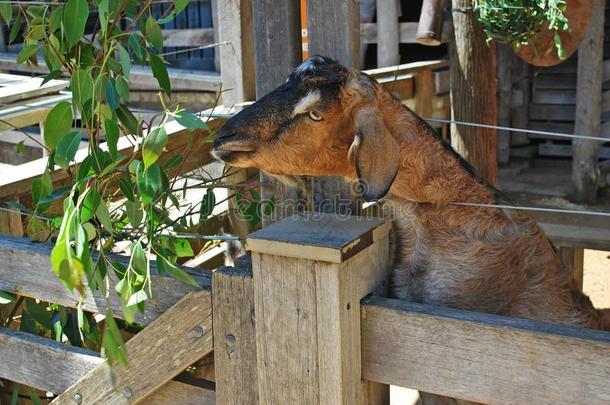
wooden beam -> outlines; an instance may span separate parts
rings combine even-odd
[[[572,275],[573,285],[582,291],[583,287],[584,269],[584,248],[559,247],[559,255],[564,266]]]
[[[399,42],[402,44],[413,44],[417,43],[417,38],[418,22],[404,22],[399,24]],[[377,44],[377,23],[360,23],[360,39],[362,44]],[[453,26],[450,22],[444,22],[441,38],[441,43],[447,43],[449,40]],[[609,68],[609,76],[610,74],[610,66]]]
[[[60,343],[50,339],[31,334],[0,327],[0,377],[38,389],[58,394],[64,391],[90,370],[104,361],[96,352]]]
[[[433,109],[433,100],[435,92],[434,76],[432,70],[424,70],[416,74],[414,80],[414,95],[415,101],[414,110],[419,116],[427,118],[432,117]]]
[[[58,92],[65,89],[69,86],[69,82],[65,80],[51,80],[42,85],[44,79],[35,77],[30,78],[24,77],[19,83],[10,83],[7,85],[0,87],[0,103],[5,104],[40,96]],[[0,80],[2,80],[3,74],[0,74]]]
[[[54,273],[50,264],[50,256],[52,245],[44,243],[34,243],[27,239],[4,236],[0,236],[0,260],[3,264],[0,268],[0,290],[70,307],[76,307],[81,298],[77,292],[67,290]],[[147,325],[160,316],[186,295],[196,289],[170,277],[153,274],[152,279],[152,298],[147,302],[145,314],[136,313],[136,321]],[[120,298],[115,294],[110,294],[107,301],[101,292],[88,290],[82,304],[83,309],[90,312],[103,312],[108,304],[116,316],[121,318],[122,312]],[[211,281],[208,273],[187,268],[183,268],[205,288],[210,288]],[[117,281],[112,272],[108,272],[112,282],[111,289]]]
[[[377,22],[376,26],[377,30],[377,66],[391,66],[400,63],[399,44],[400,40],[399,25],[398,19],[399,15],[400,3],[398,0],[377,0]]]
[[[271,225],[250,235],[246,243],[252,251],[256,324],[256,342],[258,377],[258,391],[260,403],[382,404],[387,400],[388,388],[375,390],[363,380],[360,371],[360,299],[374,290],[383,291],[387,285],[388,233],[380,231],[384,228],[382,219],[346,218],[340,219],[333,215],[316,215],[310,216],[296,216]],[[285,248],[279,255],[266,253],[274,249],[272,245]],[[377,392],[376,398],[364,398],[363,392]],[[327,261],[326,257],[344,257],[339,263]],[[305,260],[302,249],[307,249],[309,258]],[[335,249],[337,254],[329,256],[328,249]],[[284,232],[286,225],[292,229],[291,233]],[[344,256],[346,246],[351,257]]]
[[[147,405],[166,405],[170,404],[191,405],[216,405],[216,395],[213,388],[208,386],[196,385],[175,380],[171,380],[155,391],[141,402]]]
[[[606,0],[593,0],[591,22],[586,36],[579,47],[578,52],[577,95],[575,121],[575,130],[576,134],[600,135],[602,112],[603,57],[604,35],[604,24]],[[580,139],[572,139],[574,154],[572,164],[572,190],[570,200],[580,203],[594,203],[597,198],[599,170],[598,154],[601,143],[597,141]]]
[[[589,404],[607,404],[610,397],[610,333],[556,325],[515,318],[435,307],[408,302],[374,297],[366,300],[362,307],[362,367],[363,377],[371,380],[482,403],[531,403],[534,398],[550,404],[584,403]]]
[[[192,131],[184,128],[174,120],[164,126],[168,136],[167,146],[160,158],[160,164],[178,153],[185,154],[185,162],[173,170],[171,177],[194,170],[214,160],[209,153],[211,149],[211,144],[208,140],[209,131],[202,129]],[[13,170],[6,171],[0,179],[0,199],[14,198],[31,193],[32,181],[42,175],[46,169],[48,162],[48,156],[21,165],[15,166]],[[124,137],[120,137],[117,145],[118,153],[124,156],[131,156],[133,149],[132,141]],[[65,170],[57,169],[52,175],[54,184],[62,184],[68,181],[69,177]],[[76,163],[71,165],[72,172],[88,155],[86,148],[77,152],[75,159]],[[219,127],[224,120],[209,120],[208,125],[212,131]],[[106,151],[107,147],[103,142],[100,147]]]
[[[246,256],[238,259],[235,267],[223,267],[215,272],[213,278],[213,300],[215,355],[215,374],[217,386],[217,399],[219,404],[246,405],[258,403],[257,363],[256,347],[254,289],[252,275],[251,261]]]
[[[195,291],[190,293],[165,312],[151,324],[126,343],[127,361],[127,367],[117,364],[110,370],[109,365],[105,362],[97,366],[53,401],[53,404],[73,404],[75,395],[80,395],[83,403],[92,404],[98,403],[109,404],[137,403],[173,378],[198,359],[211,352],[213,348],[212,329],[212,313],[211,296],[209,291]]]

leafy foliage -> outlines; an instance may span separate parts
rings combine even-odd
[[[28,234],[38,240],[56,240],[51,255],[51,264],[56,275],[69,290],[77,290],[83,297],[89,289],[100,290],[104,298],[117,293],[123,306],[123,319],[133,322],[137,313],[144,311],[146,302],[152,298],[151,262],[156,259],[157,270],[189,285],[198,286],[196,280],[178,266],[178,261],[195,255],[189,242],[176,236],[180,232],[189,232],[209,217],[216,203],[213,192],[209,189],[201,205],[184,204],[173,194],[178,191],[169,171],[181,166],[186,158],[179,152],[163,158],[169,138],[164,126],[171,116],[189,130],[209,129],[200,118],[175,106],[168,109],[160,92],[159,97],[163,112],[148,122],[142,121],[129,107],[129,76],[133,63],[150,65],[161,91],[170,96],[171,86],[163,51],[161,25],[170,21],[186,8],[188,1],[176,0],[160,18],[153,15],[150,1],[118,0],[69,0],[65,2],[29,5],[14,9],[9,5],[0,5],[0,17],[13,25],[9,38],[12,43],[19,34],[19,26],[25,20],[24,46],[17,58],[20,63],[36,64],[41,54],[50,71],[45,80],[69,75],[73,101],[59,103],[49,113],[45,122],[44,142],[50,156],[46,172],[32,183],[33,216],[28,221]],[[57,340],[100,349],[113,361],[124,364],[126,360],[120,322],[115,321],[111,309],[107,309],[104,329],[100,330],[92,316],[82,311],[25,299],[25,307],[20,325],[23,330],[50,336]],[[71,186],[54,189],[52,175],[58,165],[71,178]],[[117,260],[111,254],[119,242],[129,243],[131,254],[128,264]],[[0,304],[19,306],[24,299],[0,291]],[[88,153],[84,159],[77,154],[82,138],[88,141]],[[121,138],[136,146],[131,153],[121,152]],[[198,185],[206,189],[213,180],[209,178]],[[119,281],[110,289],[109,276]],[[97,6],[97,21],[92,21],[93,11]],[[171,209],[182,213],[177,219]],[[23,212],[28,209],[15,202]],[[199,131],[192,136],[205,136]]]
[[[568,21],[565,15],[566,5],[566,0],[478,0],[475,10],[478,20],[482,23],[484,31],[489,39],[510,44],[515,48],[535,41],[535,35],[540,32],[544,25],[548,23],[548,28],[554,31],[554,42],[559,59],[565,59],[565,52],[559,36],[559,31],[569,31]]]

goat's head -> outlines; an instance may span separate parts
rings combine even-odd
[[[318,55],[308,59],[291,73],[285,83],[236,115],[226,122],[214,143],[213,155],[217,158],[237,167],[256,167],[273,175],[282,176],[309,175],[316,176],[327,175],[342,176],[360,181],[365,199],[371,201],[379,198],[387,193],[397,173],[399,164],[398,145],[385,123],[379,106],[389,95],[370,77],[354,69],[349,69],[330,59]]]

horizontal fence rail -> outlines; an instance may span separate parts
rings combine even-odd
[[[362,349],[362,372],[365,379],[483,403],[506,404],[608,404],[610,400],[610,333],[556,325],[548,323],[430,306],[403,301],[375,297],[363,301],[361,327]]]

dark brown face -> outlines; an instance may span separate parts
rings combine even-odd
[[[345,175],[347,156],[347,152],[354,136],[353,122],[345,109],[345,87],[354,76],[354,72],[331,60],[317,56],[310,58],[292,72],[285,83],[253,104],[237,114],[226,122],[214,143],[213,155],[224,162],[241,167],[256,167],[273,174],[282,175]]]

